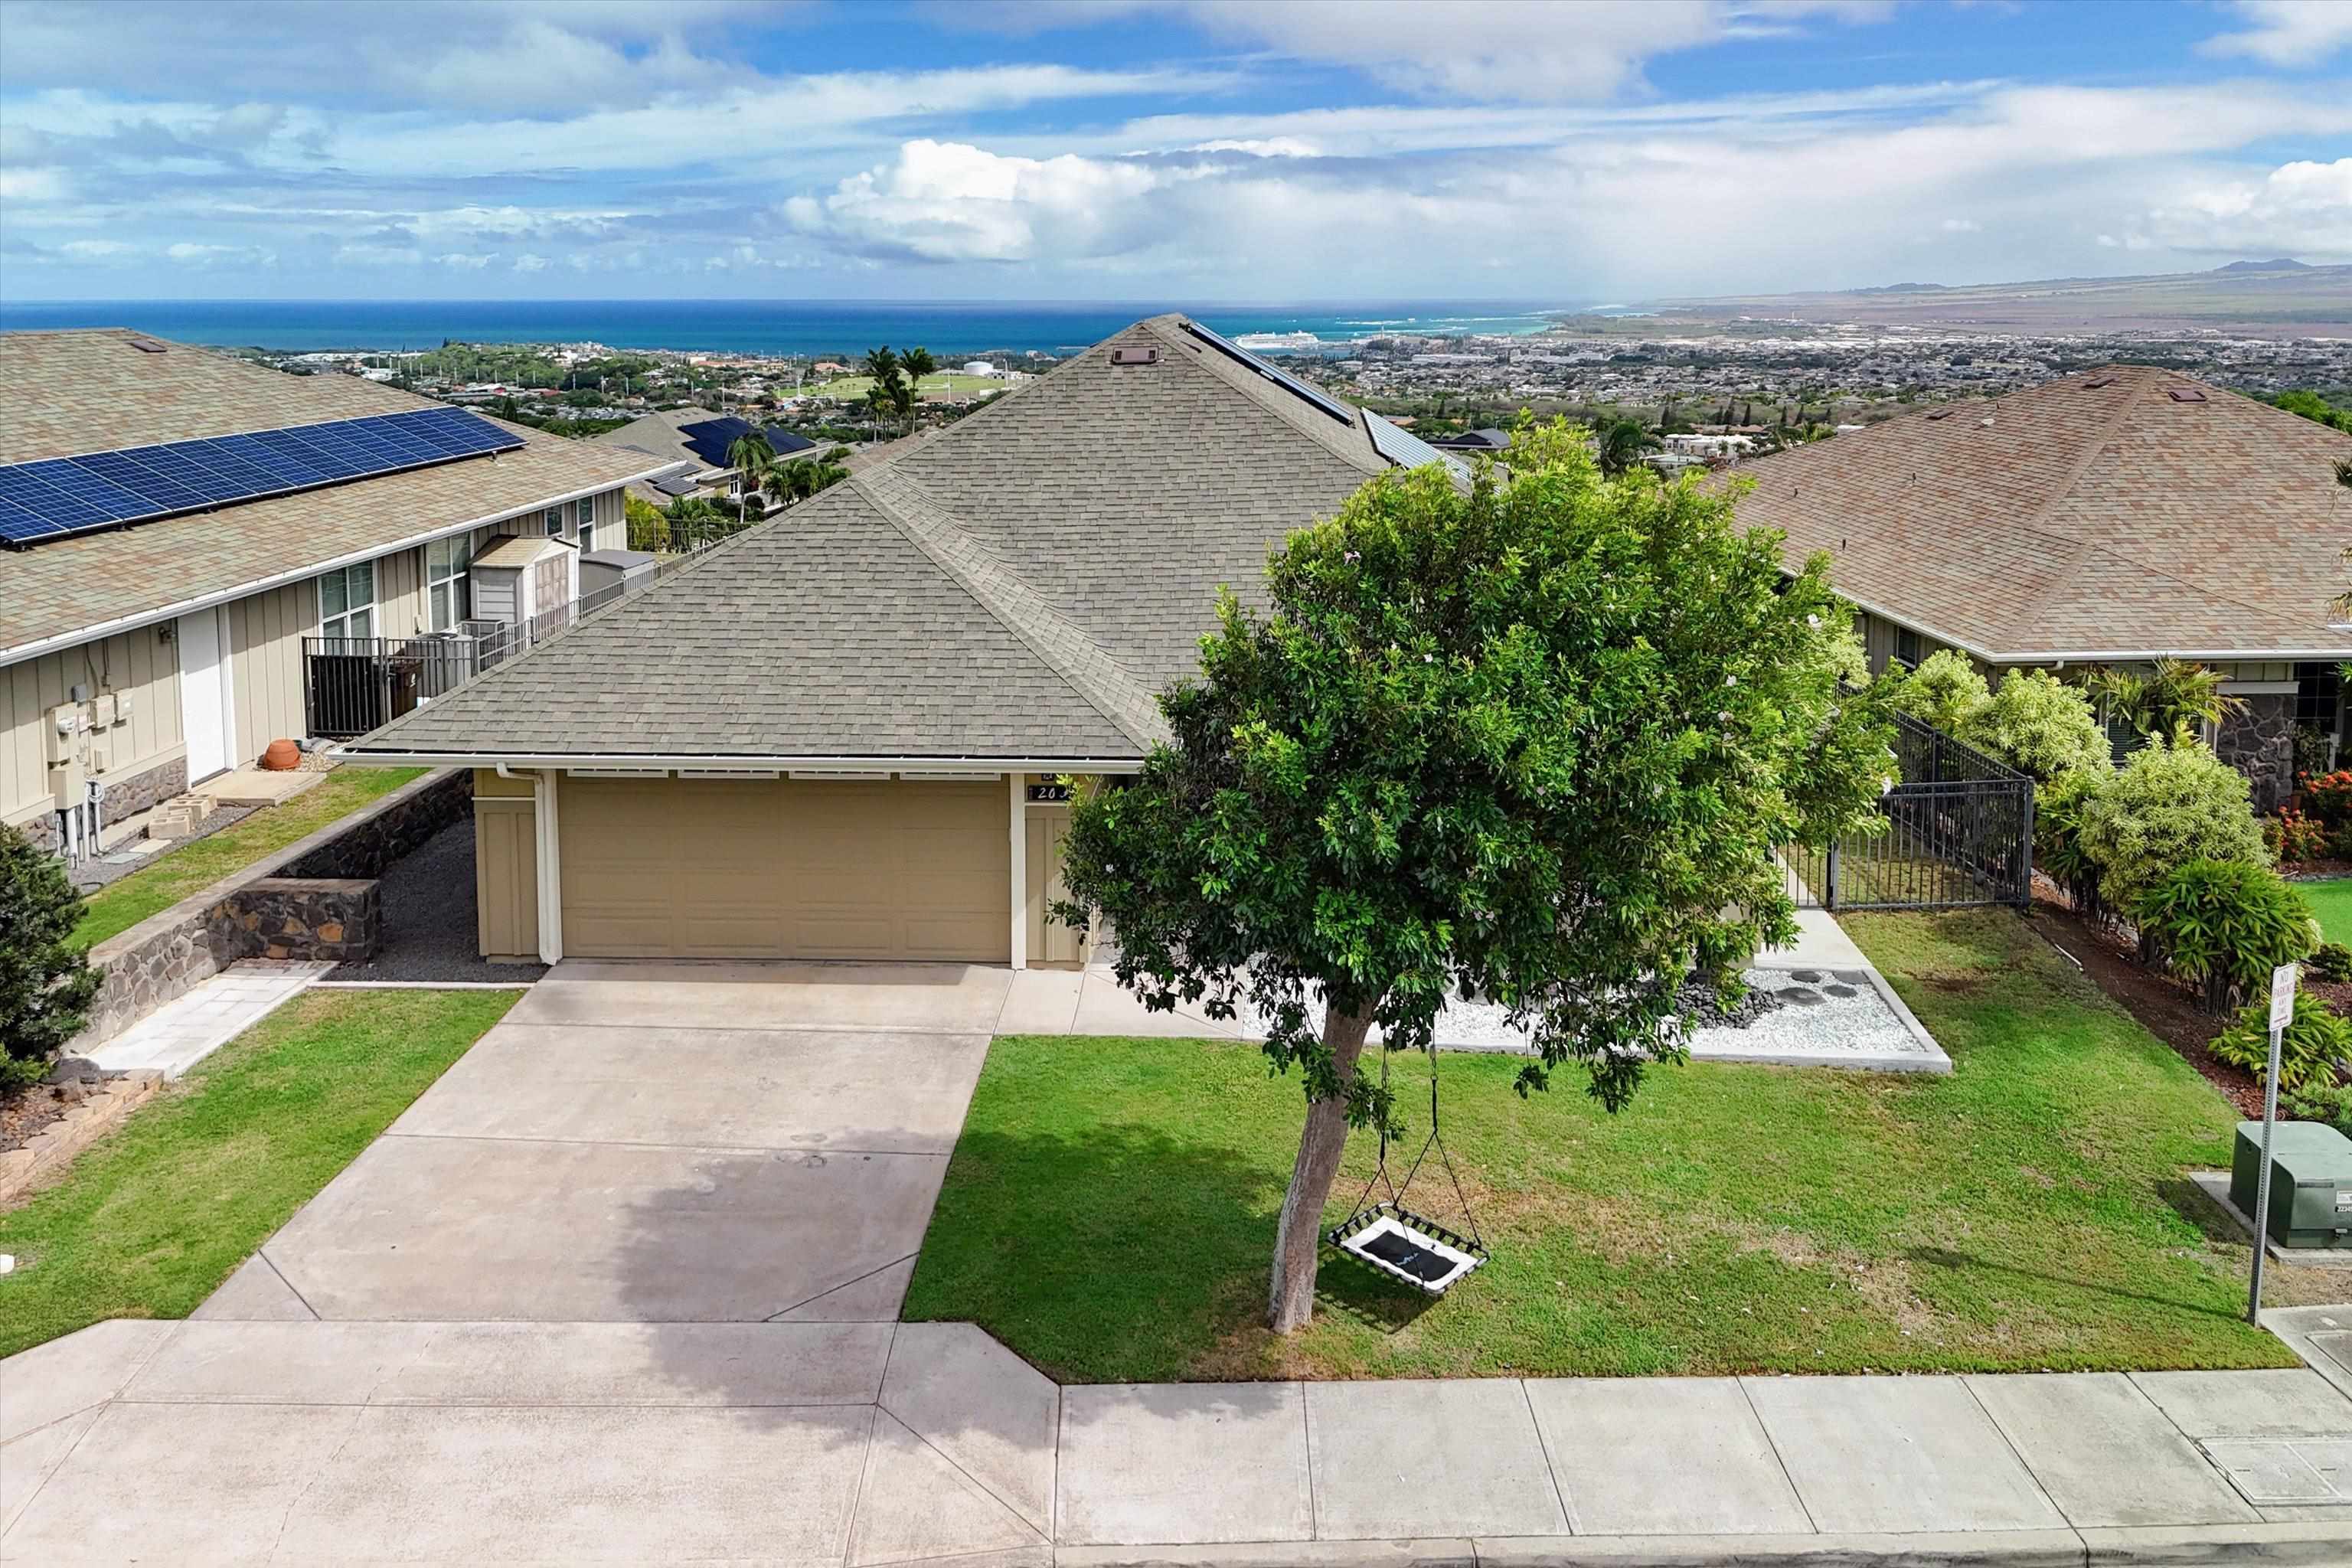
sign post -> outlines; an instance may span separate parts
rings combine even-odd
[[[2273,973],[2268,1019],[2269,1047],[2255,1212],[2253,1215],[2253,1251],[2247,1321],[2259,1326],[2263,1268],[2267,1250],[2273,1132],[2275,1121],[2284,1032],[2291,1021],[2298,973],[2296,963],[2280,964]]]

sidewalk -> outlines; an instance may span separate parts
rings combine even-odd
[[[231,1321],[104,1323],[0,1363],[0,1552],[24,1563],[760,1563],[884,1564],[959,1556],[991,1564],[1465,1563],[1707,1564],[1734,1562],[2049,1563],[2352,1562],[2352,1401],[2316,1372],[1056,1386],[970,1324],[838,1323],[486,1323]]]

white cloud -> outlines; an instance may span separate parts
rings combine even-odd
[[[276,252],[259,247],[182,241],[170,245],[164,253],[168,258],[184,266],[202,269],[215,269],[250,268],[273,268],[278,263]]]
[[[547,258],[536,254],[526,253],[517,257],[512,263],[513,270],[520,273],[533,273],[544,270],[550,265]]]
[[[1142,239],[1132,221],[1143,198],[1183,174],[1135,163],[1066,155],[1047,160],[1002,156],[964,143],[916,140],[905,143],[893,162],[845,179],[825,197],[793,197],[784,206],[785,218],[799,231],[835,238],[856,251],[932,261],[1025,261],[1050,254],[1076,258],[1111,255],[1131,248]]]
[[[80,239],[67,242],[57,247],[62,254],[72,258],[92,260],[110,260],[132,256],[138,253],[139,247],[128,242],[101,239]]]
[[[2352,5],[2344,0],[2237,0],[2235,9],[2251,26],[2208,39],[2201,47],[2205,53],[2227,57],[2248,57],[2282,68],[2311,68],[2326,65],[2334,56],[2352,45]]]
[[[1972,220],[1961,217],[1947,217],[1938,224],[1938,230],[1948,234],[1971,234],[1980,232],[1981,225]]]
[[[2155,244],[2185,252],[2291,257],[2307,260],[2352,261],[2352,155],[2326,163],[2303,160],[2282,164],[2261,178],[2194,184],[2147,215],[2146,231]]]
[[[415,266],[424,259],[423,251],[413,246],[371,242],[352,242],[339,246],[334,254],[334,260],[340,264],[368,268]]]
[[[488,267],[496,258],[491,253],[471,253],[451,252],[441,254],[434,258],[439,265],[459,271],[479,271]]]
[[[53,167],[0,168],[0,202],[54,202],[67,199],[71,188],[62,171]]]

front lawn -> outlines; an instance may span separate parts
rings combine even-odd
[[[1698,1064],[1654,1072],[1627,1112],[1612,1119],[1566,1074],[1549,1096],[1516,1098],[1511,1058],[1450,1053],[1441,1058],[1445,1130],[1494,1261],[1440,1301],[1429,1304],[1326,1251],[1317,1322],[1287,1344],[1260,1328],[1275,1217],[1297,1141],[1301,1102],[1295,1079],[1269,1079],[1254,1047],[1188,1041],[1006,1037],[993,1043],[906,1300],[907,1320],[974,1320],[1055,1376],[1070,1381],[1507,1374],[1562,1375],[2292,1365],[2291,1353],[2239,1321],[2247,1254],[2183,1216],[2189,1167],[2227,1165],[2234,1114],[2177,1055],[2102,996],[2011,913],[1849,917],[1846,925],[1956,1060],[1956,1074],[1940,1079]],[[1370,1141],[1357,1138],[1326,1224],[1340,1219],[1370,1166]],[[1458,1211],[1441,1177],[1414,1204],[1448,1224]],[[1415,1076],[1425,1058],[1399,1057],[1392,1070]]]
[[[155,861],[89,896],[72,940],[85,948],[117,934],[226,877],[362,808],[424,773],[426,769],[345,766],[335,769],[322,782],[284,804],[263,808],[232,826],[161,854]]]
[[[2300,882],[2294,884],[2319,920],[2325,939],[2330,942],[2352,944],[2352,878],[2340,878],[2322,881]]]
[[[520,991],[314,991],[294,1000],[216,1053],[75,1162],[60,1182],[0,1216],[0,1251],[16,1255],[16,1271],[0,1279],[0,1357],[109,1317],[184,1317],[513,1005]]]

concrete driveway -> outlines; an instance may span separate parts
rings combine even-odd
[[[723,1322],[894,1320],[1011,976],[1004,971],[955,966],[793,966],[569,963],[560,966],[268,1245],[201,1316],[360,1321]]]

